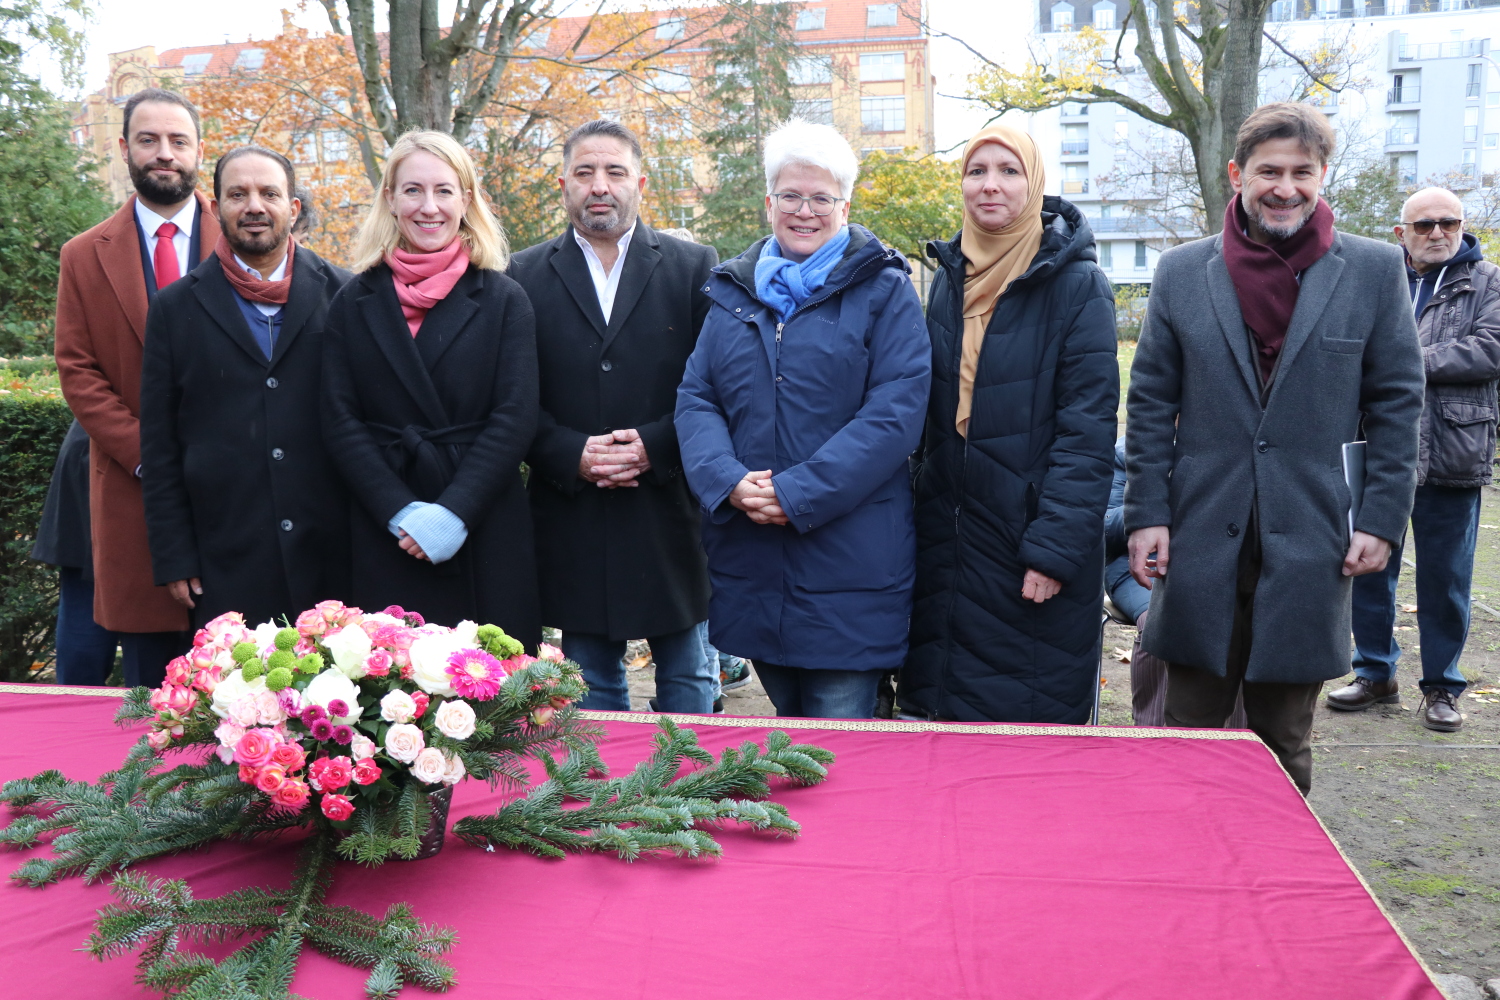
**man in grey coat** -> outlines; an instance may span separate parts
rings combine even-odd
[[[1279,102],[1253,111],[1240,130],[1228,174],[1237,195],[1228,206],[1223,234],[1168,250],[1160,259],[1133,369],[1127,406],[1127,487],[1124,507],[1133,575],[1153,592],[1143,648],[1168,662],[1167,726],[1222,728],[1241,688],[1249,726],[1273,751],[1304,794],[1311,788],[1310,725],[1322,683],[1348,671],[1351,577],[1383,569],[1412,509],[1423,386],[1422,365],[1399,248],[1335,231],[1330,208],[1318,197],[1335,140],[1325,116],[1307,104]],[[1368,445],[1364,497],[1351,533],[1347,522],[1351,496],[1341,469],[1341,445],[1360,437],[1361,422]]]
[[[1477,239],[1464,231],[1464,209],[1459,197],[1441,187],[1417,191],[1405,203],[1395,232],[1405,250],[1413,313],[1417,322],[1428,389],[1421,419],[1417,490],[1411,523],[1416,549],[1416,582],[1423,699],[1419,720],[1429,729],[1451,733],[1463,725],[1457,701],[1467,684],[1458,666],[1469,628],[1471,584],[1483,486],[1491,482],[1496,439],[1496,388],[1500,375],[1500,268],[1484,259]],[[1358,579],[1353,586],[1354,682],[1327,695],[1329,708],[1356,712],[1376,703],[1400,701],[1396,668],[1401,649],[1394,636],[1396,588],[1402,565],[1400,543],[1384,571]]]

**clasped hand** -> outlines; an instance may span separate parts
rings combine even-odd
[[[764,470],[747,473],[730,494],[729,501],[731,505],[743,511],[754,523],[786,525],[790,522],[779,504],[772,481],[771,470]]]
[[[579,477],[601,488],[638,487],[637,477],[650,469],[651,464],[639,432],[634,429],[620,429],[607,434],[588,437],[580,459]]]

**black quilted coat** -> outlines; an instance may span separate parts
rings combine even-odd
[[[1071,203],[1049,196],[1043,206],[1044,236],[1035,261],[998,301],[979,359],[967,440],[955,430],[962,332],[961,300],[964,265],[959,238],[927,247],[940,266],[929,297],[927,320],[933,351],[933,381],[922,451],[916,471],[917,579],[908,658],[900,675],[898,700],[901,711],[936,719],[1085,723],[1092,708],[1099,651],[1104,556],[1103,521],[1110,492],[1119,390],[1112,288],[1099,268],[1088,223]],[[1022,579],[1028,567],[1062,582],[1061,592],[1041,605],[1022,599]]]

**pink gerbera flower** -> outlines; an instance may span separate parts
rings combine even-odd
[[[493,698],[505,676],[505,671],[500,661],[488,653],[475,649],[463,649],[452,654],[448,660],[447,673],[460,697],[481,701]]]

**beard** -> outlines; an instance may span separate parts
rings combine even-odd
[[[625,220],[629,219],[633,223],[635,205],[621,205],[618,200],[611,196],[602,198],[589,197],[571,213],[575,228],[597,234],[606,234],[616,232],[622,235],[626,227]],[[587,210],[596,205],[606,205],[612,208],[611,212],[602,216],[593,215]]]
[[[1265,233],[1276,240],[1286,240],[1296,234],[1308,221],[1316,209],[1316,201],[1301,197],[1285,200],[1266,196],[1247,206],[1247,213]],[[1278,225],[1268,222],[1261,211],[1262,206],[1278,209],[1292,208],[1304,204],[1306,208],[1299,218],[1290,223]]]
[[[159,165],[153,162],[145,167],[140,167],[132,160],[127,158],[128,173],[138,195],[148,201],[158,204],[177,204],[191,196],[197,185],[198,173],[196,167],[186,171],[174,165],[171,169],[177,173],[176,181],[161,181],[150,172]]]
[[[253,215],[246,214],[237,219],[232,224],[224,223],[221,231],[232,250],[242,258],[267,254],[287,241],[290,229],[289,218],[282,219],[279,226],[271,216],[265,214]],[[271,222],[270,228],[259,233],[246,233],[242,227],[246,222]]]

